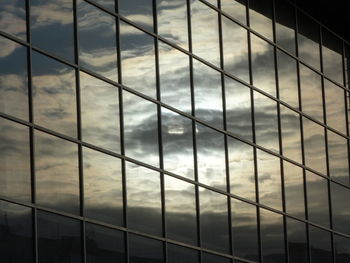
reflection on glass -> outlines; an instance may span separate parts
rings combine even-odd
[[[157,97],[156,96],[155,55],[154,38],[147,34],[123,22],[120,22],[120,44],[122,64],[122,83],[127,86],[153,98]],[[133,1],[125,0],[124,3],[147,2],[151,1]]]
[[[33,52],[32,61],[32,76],[33,94],[34,122],[37,124],[61,133],[74,137],[77,135],[76,112],[76,93],[75,70],[55,60],[35,52]]]
[[[307,171],[306,173],[307,195],[308,219],[313,222],[321,225],[329,228],[329,212],[328,191],[328,187],[327,180],[317,175]]]
[[[1,262],[34,262],[33,247],[32,212],[31,208],[25,207],[0,200],[0,245]]]
[[[251,28],[266,37],[272,41],[273,41],[273,33],[272,28],[273,30],[272,19],[272,1],[270,0],[260,1],[262,0],[250,0],[249,3],[249,14],[250,24]]]
[[[246,25],[247,21],[246,20],[246,0],[221,0],[221,10],[232,17],[236,19],[243,24]]]
[[[128,227],[132,229],[156,235],[162,235],[162,219],[160,185],[160,177],[159,173],[137,165],[127,162],[126,167],[127,200],[128,222]]]
[[[178,1],[170,0],[157,0],[157,14],[158,30],[158,34],[168,40],[173,42],[184,49],[188,49],[188,40],[187,17],[187,0],[176,0]]]
[[[231,260],[228,258],[223,257],[216,255],[203,252],[202,255],[202,263],[231,263]]]
[[[213,9],[198,0],[191,0],[191,19],[192,41],[192,46],[194,54],[219,67],[220,65],[220,50],[219,41],[218,18],[218,13]]]
[[[258,37],[252,34],[251,35],[251,49],[252,53],[251,57],[252,69],[253,82],[254,86],[268,93],[273,96],[276,96],[275,64],[274,63],[274,50],[272,45]]]
[[[228,136],[228,154],[230,178],[230,185],[231,193],[251,200],[252,201],[256,201],[255,188],[255,179],[254,158],[253,147],[249,145],[234,139]]]
[[[123,95],[124,115],[124,133],[125,153],[127,156],[138,160],[154,166],[159,166],[159,160],[158,137],[158,132],[157,109],[156,105],[130,93],[124,91]]]
[[[31,34],[33,44],[45,50],[70,61],[74,61],[74,26],[73,5],[73,1],[69,0],[53,0],[49,2],[45,0],[32,0],[30,8]]]
[[[114,17],[87,3],[85,1],[79,0],[77,9],[78,23],[79,49],[79,53],[80,65],[89,69],[101,75],[114,81],[118,81],[117,58],[116,33],[116,22]]]
[[[252,205],[235,199],[231,199],[232,220],[233,244],[234,251],[232,252],[235,256],[254,261],[259,261],[259,257],[258,236],[257,224],[256,207]]]
[[[196,212],[196,208],[195,189],[194,185],[188,183],[171,177],[169,176],[165,176],[165,194],[166,216],[167,236],[168,238],[195,245],[197,244],[197,235]]]
[[[124,241],[124,233],[120,231],[110,229],[100,226],[88,223],[86,223],[86,229],[85,227],[86,235],[86,263],[102,263],[125,262]]]
[[[323,70],[324,74],[339,83],[343,85],[344,80],[343,79],[343,63],[342,59],[343,49],[342,41],[328,31],[322,28],[322,54]]]
[[[283,48],[289,52],[294,55],[295,53],[295,11],[293,6],[286,2],[275,1],[275,17],[276,21],[275,25],[276,35],[276,43]]]
[[[300,64],[300,74],[301,96],[302,108],[303,112],[317,119],[318,121],[323,122],[323,108],[322,91],[321,76],[312,70],[307,67]]]
[[[303,174],[303,170],[299,167],[292,164],[288,162],[284,161],[283,163],[284,177],[284,188],[286,212],[291,215],[297,217],[304,219],[305,217],[304,185]]]
[[[81,226],[80,221],[66,217],[44,212],[39,210],[37,215],[38,235],[38,253],[39,263],[44,263],[48,262],[57,263],[65,263],[80,262],[82,261]]]
[[[263,204],[274,208],[282,211],[282,198],[281,181],[280,162],[279,158],[264,152],[260,150],[257,150],[257,160],[258,172],[259,194],[259,202]]]
[[[300,163],[302,158],[301,145],[300,115],[299,114],[280,104],[281,133],[282,141],[282,150],[284,156]]]
[[[164,169],[176,174],[192,179],[194,178],[194,166],[193,143],[192,125],[192,121],[178,114],[168,110],[162,107],[162,135],[163,157],[163,161]]]
[[[225,253],[229,253],[230,250],[229,245],[228,213],[227,208],[227,197],[218,193],[203,188],[199,188],[200,210],[201,234],[202,247],[209,249],[214,250]]]
[[[159,77],[161,98],[162,102],[163,102],[182,111],[189,113],[191,112],[191,99],[190,80],[189,57],[185,54],[171,47],[160,41],[159,42]]]
[[[225,77],[225,91],[226,113],[226,122],[227,130],[234,134],[246,139],[252,141],[252,131],[251,108],[251,90],[247,87],[236,81],[228,77]]]
[[[0,7],[0,31],[3,31],[7,33],[12,34],[21,39],[26,40],[26,2],[22,0],[2,0]]]
[[[254,92],[254,106],[255,124],[256,140],[257,144],[264,147],[276,152],[279,152],[279,141],[278,137],[279,135],[278,126],[277,103],[269,98],[257,92]]]
[[[344,90],[329,81],[325,79],[324,82],[325,99],[326,109],[327,125],[335,129],[336,129],[346,135],[346,107],[345,103]]]
[[[160,241],[147,238],[131,234],[129,234],[129,249],[130,257],[129,262],[132,263],[146,263],[150,262],[155,263],[163,263],[164,261],[163,247],[163,243]]]
[[[115,152],[120,152],[120,131],[119,108],[119,101],[118,88],[82,72],[80,72],[80,88],[82,137],[83,141],[96,145]]]
[[[112,10],[110,11],[114,11],[115,7],[115,0],[92,0],[95,2],[106,8]]]
[[[224,190],[226,190],[226,179],[225,158],[225,154],[224,135],[214,130],[202,125],[198,124],[196,125],[197,147],[197,156],[198,174],[198,178],[199,182]]]
[[[185,247],[175,245],[168,243],[167,245],[167,249],[168,263],[199,263],[199,253],[195,250],[190,249]]]
[[[221,75],[218,71],[215,70],[196,60],[193,60],[193,70],[195,102],[195,112],[197,117],[209,123],[214,126],[221,127],[223,126],[223,116],[222,109],[223,105],[222,98]]]
[[[85,216],[112,224],[123,225],[123,206],[121,161],[114,157],[86,148],[84,148],[83,151],[84,197]]]
[[[20,125],[6,119],[0,118],[0,195],[28,202],[31,202],[31,183],[30,160],[30,148],[29,129],[25,126]]]
[[[283,220],[283,216],[269,211],[268,210],[260,209],[260,219],[261,223],[260,227],[261,235],[261,240],[263,263],[281,263],[285,262],[285,254],[284,237]]]
[[[336,134],[328,130],[327,134],[328,146],[329,169],[329,173],[332,178],[345,184],[349,184],[349,169],[348,146],[348,141],[347,139]]]
[[[308,261],[308,251],[307,238],[306,227],[305,223],[297,221],[290,218],[287,218],[287,232],[288,240],[289,262],[292,263],[307,263]]]
[[[320,58],[319,35],[319,25],[310,18],[298,11],[298,48],[299,58],[311,66],[320,71]]]
[[[146,29],[152,32],[153,32],[153,5],[152,0],[145,0],[141,1],[137,0],[119,0],[118,3],[119,13],[124,17],[128,19]]]
[[[343,236],[334,235],[335,243],[335,247],[334,251],[336,260],[337,263],[346,263],[350,262],[350,239],[342,237]]]
[[[299,107],[298,81],[297,70],[297,65],[296,60],[281,51],[277,50],[277,63],[279,90],[279,99],[298,109]]]
[[[345,48],[344,61],[345,79],[345,87],[348,89],[350,89],[350,46],[348,44],[344,44]]]
[[[348,205],[348,200],[350,200],[350,191],[349,189],[334,183],[331,183],[331,191],[332,209],[333,229],[335,230],[349,235],[350,233],[350,213]]]
[[[248,41],[247,30],[237,24],[231,20],[223,16],[222,17],[223,50],[224,62],[224,69],[231,74],[249,83],[249,72],[248,49]]]
[[[324,135],[324,128],[309,119],[303,118],[303,131],[304,145],[305,165],[322,173],[327,175],[326,160],[325,140]]]
[[[28,121],[28,92],[27,87],[28,83],[27,74],[27,51],[25,47],[5,38],[0,35],[0,47],[1,45],[0,54],[0,112],[14,116]],[[0,6],[0,15],[1,13],[2,3]],[[1,23],[1,17],[0,19],[0,25]]]
[[[309,239],[311,250],[311,262],[324,263],[331,263],[333,262],[332,255],[332,247],[331,236],[329,232],[320,229],[312,226],[310,226],[309,229]]]
[[[79,213],[79,182],[78,159],[78,148],[76,144],[67,141],[38,131],[35,132],[35,164],[36,186],[36,199],[38,204],[62,211],[77,214]]]

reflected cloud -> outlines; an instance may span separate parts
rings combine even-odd
[[[26,38],[26,18],[25,1],[21,0],[7,0],[2,2],[0,6],[0,31],[3,31],[7,33],[15,35],[15,36],[25,40]],[[1,41],[0,39],[0,47],[1,45]],[[1,54],[1,49],[0,52]]]

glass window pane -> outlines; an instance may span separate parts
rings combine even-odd
[[[281,131],[282,143],[282,150],[284,156],[300,163],[302,162],[301,141],[300,118],[299,114],[280,104]]]
[[[121,160],[112,156],[107,155],[84,147],[83,150],[84,197],[85,216],[108,223],[123,226],[123,202],[122,181]]]
[[[317,175],[310,172],[306,172],[307,194],[308,219],[313,222],[321,225],[329,228],[329,212],[328,191],[328,187],[327,180]]]
[[[115,0],[92,0],[95,2],[106,8],[111,10],[112,11],[116,10],[115,9]]]
[[[223,126],[223,102],[222,97],[221,76],[220,72],[215,70],[196,60],[193,60],[193,70],[195,102],[195,112],[197,117],[205,121],[214,126],[222,128]]]
[[[145,0],[141,1],[137,0],[119,0],[118,3],[119,13],[123,16],[142,27],[149,31],[153,32],[153,5],[152,0]]]
[[[168,254],[167,255],[168,259],[168,263],[199,263],[199,253],[195,250],[180,246],[175,245],[168,243],[167,246],[167,250]]]
[[[269,98],[257,92],[254,92],[254,109],[255,121],[256,143],[259,145],[269,149],[278,153],[279,151],[279,137],[278,124],[277,103]]]
[[[303,127],[304,147],[305,161],[305,165],[322,173],[327,175],[326,163],[326,159],[324,131],[323,127],[308,119],[303,118]]]
[[[257,161],[258,171],[259,193],[259,201],[260,203],[271,207],[282,211],[282,196],[281,181],[280,160],[279,158],[264,152],[260,150],[257,150]]]
[[[150,262],[155,263],[163,263],[164,261],[163,247],[163,243],[160,241],[147,238],[131,234],[129,236],[129,249],[130,257],[129,262],[132,263],[146,263]]]
[[[344,61],[345,79],[345,87],[348,89],[350,89],[350,46],[346,44],[344,45],[345,47]]]
[[[309,231],[309,239],[311,250],[311,262],[324,263],[333,263],[332,254],[331,236],[329,232],[320,229],[312,226],[310,226]]]
[[[253,83],[256,87],[268,93],[273,96],[276,96],[276,83],[274,55],[274,50],[272,45],[258,37],[252,34],[251,35],[251,50],[252,54],[251,56]]]
[[[33,44],[45,50],[70,61],[74,61],[74,27],[73,4],[73,0],[55,0],[49,2],[45,0],[31,0],[31,19],[30,17],[31,24],[31,35]]]
[[[299,167],[288,162],[285,161],[283,162],[284,178],[285,204],[286,208],[286,212],[291,215],[304,219],[305,217],[305,208],[304,193],[304,189],[303,170]]]
[[[226,114],[226,122],[227,130],[230,132],[248,140],[252,141],[252,137],[251,100],[251,90],[247,87],[236,81],[228,77],[225,77],[225,92]]]
[[[185,49],[188,49],[188,40],[187,17],[187,0],[180,0],[175,2],[175,4],[173,0],[157,0],[157,11],[158,33],[159,35]]]
[[[78,157],[78,146],[75,144],[59,138],[37,131],[35,134],[35,163],[36,185],[36,199],[38,204],[69,213],[79,214],[79,180]]]
[[[125,262],[124,234],[123,232],[102,227],[94,224],[86,223],[86,259],[87,263],[102,263]]]
[[[246,0],[241,0],[243,1],[237,0],[221,0],[221,10],[232,17],[236,19],[243,24],[246,25],[247,21],[246,20]]]
[[[159,77],[161,98],[162,102],[163,102],[184,112],[191,113],[191,101],[190,78],[189,57],[185,54],[171,47],[160,41],[159,42]]]
[[[251,28],[266,37],[272,41],[273,41],[273,34],[272,27],[273,29],[272,20],[272,1],[270,0],[263,1],[259,0],[250,0],[249,3],[249,12],[250,24]]]
[[[256,201],[255,186],[255,179],[254,156],[253,147],[249,145],[234,139],[228,136],[228,146],[230,181],[230,185],[231,193],[251,200],[252,201]]]
[[[27,202],[31,202],[31,177],[30,154],[30,145],[29,130],[27,126],[20,125],[6,119],[0,118],[0,195],[15,199],[18,199]]]
[[[308,251],[307,238],[306,227],[305,223],[300,222],[296,220],[290,219],[292,218],[287,218],[287,230],[288,240],[289,262],[292,263],[308,263]]]
[[[32,209],[0,200],[0,245],[1,262],[34,262],[33,248],[34,244],[33,245],[32,214]]]
[[[257,222],[256,207],[252,205],[235,199],[231,199],[232,223],[233,241],[234,255],[245,259],[255,261],[259,261],[258,233],[257,226]]]
[[[224,135],[214,130],[202,125],[198,124],[196,126],[197,159],[198,171],[198,178],[199,182],[224,190],[226,190],[226,179],[225,158],[225,154]]]
[[[331,190],[332,210],[333,226],[334,230],[350,235],[350,213],[348,204],[348,200],[350,200],[350,189],[344,187],[334,183],[331,183]]]
[[[155,57],[154,38],[151,36],[123,22],[120,22],[120,44],[122,64],[122,83],[127,86],[153,98],[156,98],[156,82]],[[135,3],[151,2],[149,1],[141,1],[135,0],[133,1],[125,0],[125,3]]]
[[[194,245],[198,244],[197,243],[197,226],[196,207],[195,186],[186,182],[173,178],[169,176],[165,176],[165,195],[166,215],[167,237],[178,241]]]
[[[285,250],[284,239],[283,216],[267,210],[260,209],[260,218],[261,224],[260,228],[261,234],[261,240],[263,263],[281,263],[285,262]]]
[[[275,1],[275,17],[276,21],[275,25],[276,33],[276,43],[283,48],[289,52],[294,55],[296,50],[295,47],[295,11],[293,6],[286,2]]]
[[[79,0],[77,12],[78,20],[79,51],[80,65],[101,75],[114,81],[118,81],[117,59],[116,28],[116,22],[114,17],[87,3],[85,1]]]
[[[76,92],[75,71],[74,69],[48,57],[35,52],[33,52],[32,59],[32,78],[33,92],[34,122],[37,124],[53,130],[73,137],[77,137],[76,111],[77,113],[76,100]]]
[[[237,24],[231,20],[223,16],[222,17],[223,50],[224,62],[224,69],[231,74],[249,83],[249,71],[248,48],[248,39],[247,30]],[[234,3],[234,1],[231,2]]]
[[[26,2],[22,0],[2,0],[0,7],[0,31],[3,31],[7,33],[12,34],[21,39],[26,40]]]
[[[334,251],[335,251],[336,262],[339,263],[346,263],[350,262],[350,240],[349,238],[345,238],[337,235],[334,235],[335,239],[335,247]]]
[[[119,153],[120,151],[120,131],[119,108],[119,89],[116,87],[91,76],[80,71],[80,88],[82,137],[83,141],[87,142],[111,151]]]
[[[202,263],[231,263],[231,260],[228,258],[223,257],[216,255],[203,252],[202,255]]]
[[[127,156],[138,160],[154,166],[159,166],[158,133],[157,106],[154,104],[128,92],[123,92],[124,128],[124,135],[125,153]]]
[[[220,49],[219,42],[218,19],[218,13],[214,10],[198,0],[191,0],[191,20],[192,42],[193,53],[198,56],[215,65],[219,67],[220,65]]]
[[[160,179],[160,175],[159,173],[137,165],[127,162],[126,167],[127,200],[128,222],[128,227],[132,229],[156,235],[162,235],[162,220]]]
[[[230,250],[229,245],[229,230],[228,228],[229,224],[228,220],[227,201],[227,197],[218,193],[203,188],[199,188],[200,210],[201,234],[202,247],[209,249],[214,250],[225,253],[229,253]]]
[[[81,228],[80,221],[57,215],[41,211],[38,211],[37,217],[38,225],[38,253],[39,263],[51,262],[54,263],[61,263],[82,262]]]
[[[1,45],[0,54],[0,111],[3,113],[8,114],[21,119],[28,120],[28,94],[27,61],[27,51],[25,47],[5,38],[0,35],[0,47]],[[2,5],[0,7],[0,16],[1,12]]]
[[[192,179],[194,178],[194,166],[193,143],[193,139],[192,120],[186,118],[178,114],[168,110],[162,107],[162,135],[163,157],[163,163],[164,169],[176,174]]]

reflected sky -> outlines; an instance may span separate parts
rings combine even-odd
[[[276,35],[276,43],[294,55],[296,50],[295,43],[295,12],[294,7],[284,0],[284,2],[276,1],[274,2],[275,8],[275,17],[276,21],[275,25]]]
[[[227,14],[231,16],[241,22],[241,23],[246,24],[246,0],[239,0],[241,1],[233,0],[221,0],[221,10]]]
[[[118,3],[119,13],[123,16],[144,28],[152,32],[153,30],[153,5],[152,0],[145,0],[141,1],[137,0],[119,0]]]
[[[175,245],[168,243],[167,246],[168,263],[199,263],[199,254],[197,250],[193,250],[185,247]]]
[[[336,262],[339,263],[345,263],[349,262],[350,258],[350,239],[342,237],[343,236],[334,235],[335,243],[335,252]]]
[[[272,22],[271,17],[272,19],[272,1],[270,0],[260,1],[262,0],[249,0],[249,13],[250,25],[252,29],[258,32],[273,42]]]
[[[21,0],[2,0],[0,7],[0,31],[3,31],[7,33],[12,34],[24,40],[26,39],[26,18],[25,1]]]
[[[132,263],[146,263],[150,262],[155,263],[163,263],[164,261],[163,242],[156,240],[135,235],[131,234],[129,236],[129,251],[130,255],[129,262]]]
[[[350,193],[349,189],[334,183],[331,183],[331,194],[332,206],[332,210],[333,222],[332,220],[334,230],[350,235],[350,214],[349,207],[347,201],[350,200]]]
[[[306,224],[290,218],[287,218],[287,230],[288,242],[289,262],[292,263],[307,263],[308,261],[308,246],[307,241]]]
[[[311,249],[311,262],[326,263],[331,263],[333,262],[332,255],[332,247],[331,234],[328,232],[312,226],[310,226],[309,231],[309,240]]]

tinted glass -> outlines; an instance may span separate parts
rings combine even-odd
[[[95,2],[106,8],[110,9],[110,10],[114,11],[115,5],[115,0],[94,0],[94,2]]]
[[[82,137],[83,141],[87,142],[111,151],[120,153],[120,131],[119,108],[119,101],[118,88],[82,72],[80,72],[80,83],[81,115]]]
[[[86,254],[87,252],[86,261],[88,263],[99,263],[103,262],[105,263],[120,262],[124,262],[125,258],[124,243],[124,233],[120,231],[110,229],[96,225],[88,223],[86,223],[86,229],[85,227],[86,235]]]
[[[197,244],[196,202],[195,193],[195,189],[194,185],[188,183],[171,177],[169,176],[165,176],[165,196],[166,216],[167,236],[168,238],[195,245]]]
[[[77,135],[76,112],[76,94],[75,71],[73,68],[69,67],[64,64],[35,52],[33,52],[32,59],[32,78],[33,92],[34,122],[37,124],[61,133],[74,137]]]
[[[350,189],[344,187],[334,183],[331,183],[331,194],[332,206],[333,226],[334,230],[350,235],[350,212],[348,206],[347,200],[350,200]]]
[[[155,240],[135,235],[130,234],[129,237],[129,251],[130,255],[129,262],[132,263],[160,263],[164,262],[163,247],[163,243],[160,241]]]
[[[114,157],[86,148],[84,148],[83,151],[84,196],[85,216],[112,224],[123,225],[123,206],[122,183],[121,161]]]
[[[12,34],[24,40],[26,39],[26,20],[25,1],[21,0],[3,0],[0,7],[0,31],[3,31],[7,33]]]
[[[27,84],[28,86],[27,69],[27,52],[26,48],[1,36],[0,37],[0,47],[1,45],[0,54],[0,112],[19,118],[26,120],[28,119],[28,91]],[[0,9],[0,22],[2,22],[1,13],[2,3]],[[9,0],[5,2],[10,2]]]
[[[29,130],[27,127],[2,118],[0,118],[0,191],[0,195],[28,202],[31,202],[31,183],[30,160]]]
[[[199,263],[199,255],[197,251],[188,248],[175,245],[171,244],[167,244],[167,250],[168,254],[167,255],[168,259],[168,263]]]
[[[300,222],[289,218],[287,218],[287,230],[288,240],[289,262],[292,263],[307,263],[308,261],[308,251],[307,238],[306,227],[305,223]]]
[[[79,0],[78,3],[78,24],[79,46],[79,53],[80,65],[89,69],[101,75],[114,81],[118,81],[117,59],[116,32],[116,22],[114,17],[87,3],[85,1]]]
[[[310,226],[309,231],[309,239],[311,250],[311,262],[324,263],[329,263],[333,262],[332,257],[332,253],[331,236],[329,232],[320,229],[312,226]]]
[[[75,144],[59,138],[37,131],[35,134],[35,163],[36,185],[36,200],[38,204],[70,213],[79,214],[79,183],[78,160],[78,146]]]
[[[33,44],[45,50],[70,61],[74,61],[74,29],[73,25],[74,21],[73,10],[73,0],[55,0],[48,2],[44,0],[31,0],[31,19],[30,17],[31,24],[31,35]]]
[[[335,241],[335,252],[336,262],[339,263],[346,263],[350,261],[350,239],[346,238],[336,235],[334,235]]]
[[[244,24],[246,24],[246,0],[241,1],[235,0],[221,0],[221,10],[235,19]]]
[[[41,211],[38,211],[37,217],[38,227],[38,253],[39,263],[49,262],[56,263],[69,263],[82,262],[81,226],[80,221],[57,215]]]
[[[126,167],[127,200],[128,222],[128,227],[132,229],[156,235],[162,235],[162,217],[160,189],[160,177],[159,173],[131,163],[127,162]]]
[[[31,207],[29,208],[13,204],[0,200],[0,250],[1,258],[2,262],[34,262],[33,247],[32,213]]]
[[[199,197],[200,201],[200,211],[201,233],[201,242],[202,247],[218,251],[225,253],[229,253],[229,242],[228,227],[229,223],[228,220],[227,201],[227,197],[223,195],[217,193],[200,187]]]
[[[275,1],[275,17],[276,43],[283,48],[289,52],[295,55],[295,11],[293,6],[286,2]]]
[[[249,3],[249,14],[250,24],[251,28],[266,37],[272,41],[273,41],[272,22],[272,1],[270,0],[265,1],[255,0],[250,0]]]
[[[231,260],[228,258],[223,257],[212,254],[206,253],[202,253],[202,262],[205,263],[231,263]]]
[[[152,0],[145,0],[141,1],[137,0],[119,0],[118,2],[118,6],[120,14],[135,23],[141,26],[150,31],[153,31],[153,7]]]

